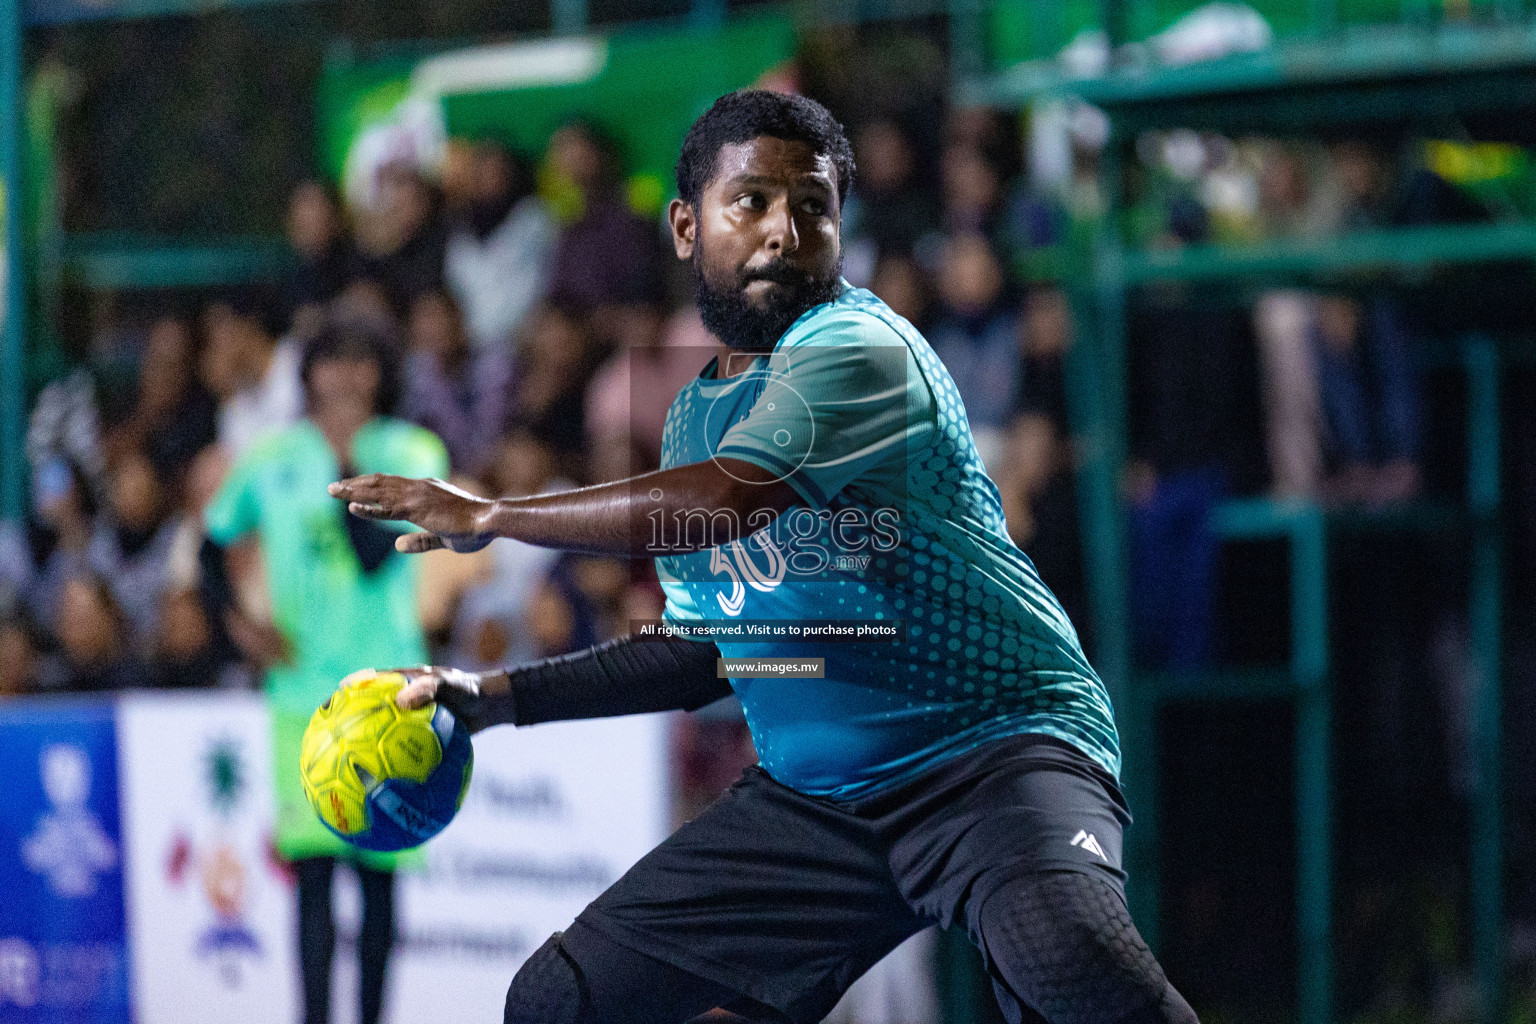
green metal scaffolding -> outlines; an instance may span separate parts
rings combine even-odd
[[[1283,539],[1290,549],[1291,654],[1288,664],[1271,671],[1217,671],[1196,677],[1140,672],[1131,659],[1123,511],[1118,485],[1126,451],[1127,302],[1131,290],[1151,282],[1296,282],[1371,272],[1397,274],[1436,266],[1536,259],[1536,224],[1517,222],[1375,231],[1321,241],[1291,241],[1241,246],[1199,245],[1153,252],[1131,250],[1120,233],[1127,165],[1140,132],[1176,128],[1283,137],[1366,129],[1384,135],[1495,138],[1514,113],[1536,111],[1536,26],[1510,5],[1499,6],[1501,20],[1480,25],[1427,25],[1418,17],[1363,33],[1334,32],[1330,3],[1313,3],[1313,30],[1260,51],[1178,68],[1115,67],[1099,77],[1072,81],[1045,59],[987,73],[979,31],[956,31],[959,100],[1023,108],[1043,99],[1078,98],[1099,106],[1112,125],[1099,170],[1106,211],[1067,283],[1080,331],[1068,364],[1069,412],[1081,450],[1079,499],[1098,666],[1115,700],[1123,741],[1127,790],[1137,817],[1126,852],[1136,919],[1155,946],[1158,932],[1158,709],[1171,702],[1285,696],[1295,703],[1297,1020],[1318,1024],[1333,1020],[1331,740],[1332,720],[1329,642],[1329,537],[1342,532],[1438,531],[1455,526],[1469,540],[1469,618],[1474,679],[1471,738],[1475,778],[1469,844],[1473,960],[1482,1022],[1502,1021],[1505,1006],[1501,774],[1501,694],[1500,369],[1508,350],[1482,334],[1453,339],[1442,362],[1465,372],[1468,399],[1466,500],[1453,509],[1424,502],[1383,514],[1332,513],[1309,501],[1239,500],[1218,507],[1212,527],[1225,542]],[[1101,20],[1111,29],[1127,20],[1122,4],[1109,0]],[[957,6],[955,27],[964,30],[970,16]]]

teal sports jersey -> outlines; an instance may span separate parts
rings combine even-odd
[[[983,468],[954,382],[920,333],[867,290],[847,287],[838,298],[800,316],[769,355],[732,357],[751,364],[733,377],[717,377],[714,362],[679,392],[668,413],[663,439],[662,468],[718,458],[750,462],[787,482],[803,501],[745,539],[689,554],[656,558],[672,622],[760,620],[890,620],[904,624],[899,643],[719,641],[723,657],[823,657],[826,678],[732,678],[764,768],[777,781],[811,795],[852,800],[892,787],[992,739],[1028,732],[1069,741],[1118,778],[1120,755],[1110,700],[1061,607],[1006,530],[999,493]]]

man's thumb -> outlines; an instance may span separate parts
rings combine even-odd
[[[423,707],[435,700],[437,685],[435,678],[423,677],[411,681],[398,692],[396,702],[402,709],[413,710]]]
[[[412,532],[400,536],[396,541],[396,549],[403,553],[421,553],[437,549],[446,546],[443,539],[434,534],[423,532]]]

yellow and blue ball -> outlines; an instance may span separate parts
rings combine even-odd
[[[446,708],[434,702],[415,710],[400,709],[395,697],[407,681],[402,674],[368,669],[350,674],[312,716],[301,746],[301,777],[307,798],[324,825],[347,842],[372,851],[395,851],[419,845],[445,828],[461,806],[471,778],[473,750],[468,729]]]

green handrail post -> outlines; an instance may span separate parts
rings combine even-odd
[[[557,36],[581,34],[587,30],[589,14],[587,0],[552,0],[551,7],[552,31]]]
[[[1298,978],[1299,1020],[1305,1024],[1327,1024],[1331,1019],[1332,989],[1331,920],[1332,886],[1332,846],[1330,769],[1331,695],[1329,684],[1329,642],[1326,527],[1323,513],[1315,504],[1307,503],[1298,513],[1291,539],[1292,673],[1298,688],[1295,737]]]
[[[690,9],[689,18],[692,23],[701,27],[717,28],[723,25],[726,19],[726,5],[725,0],[693,0]]]
[[[1473,334],[1463,341],[1468,403],[1468,503],[1471,516],[1471,547],[1469,621],[1474,682],[1471,740],[1475,773],[1470,864],[1474,969],[1479,992],[1479,1017],[1488,1024],[1504,1019],[1505,1000],[1503,894],[1503,822],[1501,784],[1502,697],[1500,635],[1502,614],[1500,514],[1501,492],[1500,465],[1501,447],[1499,353],[1491,338]]]
[[[974,82],[988,70],[987,61],[984,19],[979,0],[950,0],[949,9],[950,49],[950,74],[955,93],[964,96],[966,84]]]
[[[1079,447],[1078,496],[1094,645],[1092,658],[1113,702],[1121,740],[1123,784],[1136,821],[1126,836],[1124,862],[1131,879],[1127,895],[1139,932],[1156,949],[1158,934],[1158,830],[1155,686],[1139,684],[1133,677],[1128,618],[1128,596],[1120,487],[1125,447],[1125,284],[1120,272],[1123,244],[1116,217],[1109,213],[1094,227],[1088,266],[1067,277],[1074,321],[1074,342],[1068,353],[1067,393],[1072,432]],[[1099,170],[1108,210],[1115,209],[1122,186],[1123,142],[1115,137],[1105,149]]]
[[[1127,0],[1100,0],[1100,20],[1113,56],[1114,48],[1127,41],[1129,34]]]
[[[23,114],[22,72],[23,40],[22,0],[0,0],[0,189],[0,217],[4,230],[0,278],[3,282],[3,323],[0,327],[0,517],[18,523],[24,515],[26,464],[24,453],[25,408],[26,264],[24,247]]]

